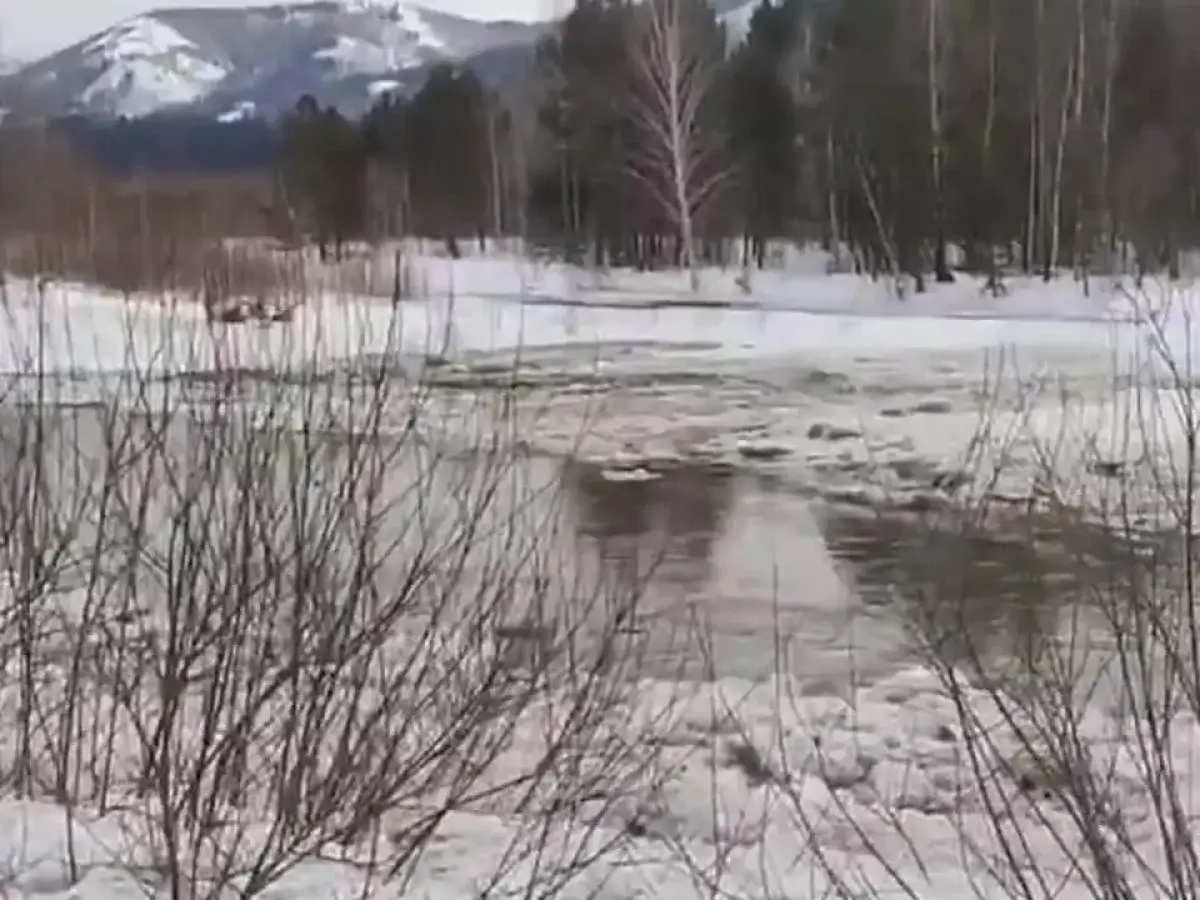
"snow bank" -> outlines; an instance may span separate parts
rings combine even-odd
[[[207,321],[198,305],[159,302],[143,298],[127,300],[79,286],[52,286],[40,295],[10,287],[10,294],[22,299],[0,313],[6,335],[0,343],[0,372],[11,375],[42,374],[79,375],[122,374],[152,378],[199,371],[248,369],[253,370],[320,368],[389,348],[398,353],[410,347],[416,352],[436,341],[426,333],[424,316],[406,332],[405,321],[385,306],[320,302],[300,311],[291,324],[270,326],[215,324]]]
[[[987,896],[1004,896],[1003,879],[1014,874],[1003,858],[1002,840],[1023,841],[1017,866],[1062,885],[1056,896],[1087,897],[1088,850],[1052,771],[1005,725],[1008,715],[995,695],[975,688],[949,695],[940,677],[920,669],[905,671],[847,697],[805,696],[803,686],[781,680],[750,684],[726,681],[681,691],[679,686],[649,681],[636,686],[641,702],[630,721],[663,749],[663,780],[653,794],[625,810],[626,820],[590,824],[587,809],[578,811],[575,830],[551,829],[547,859],[536,862],[519,818],[456,812],[443,819],[407,884],[375,884],[372,896],[469,900],[501,871],[499,889],[517,891],[533,877],[545,887],[564,874],[565,860],[592,851],[599,857],[563,883],[559,896],[583,899],[602,885],[619,896],[704,899],[716,888],[745,899],[826,897],[836,876],[853,890],[899,896],[897,878],[912,886],[917,897],[947,900],[976,885]],[[145,804],[131,798],[125,812],[100,816],[40,802],[0,802],[0,877],[24,896],[107,900],[140,886],[165,897],[160,860],[138,835],[146,827],[133,812]],[[1093,706],[1076,721],[1114,837],[1122,825],[1148,870],[1126,872],[1131,884],[1144,887],[1151,873],[1163,874],[1164,853],[1147,772],[1127,723]],[[264,896],[308,900],[352,895],[364,885],[361,863],[348,851],[346,860],[308,860],[284,875]],[[1180,809],[1189,820],[1199,814],[1200,791],[1192,775],[1200,758],[1200,728],[1190,713],[1172,720],[1170,748]]]
[[[694,307],[667,286],[668,276],[652,272],[613,289],[618,296],[658,298],[659,305],[632,302],[607,306],[603,291],[586,291],[577,305],[522,291],[514,262],[487,260],[430,261],[430,272],[446,271],[458,283],[455,295],[391,304],[368,298],[320,297],[299,310],[292,323],[271,325],[209,324],[194,304],[123,298],[72,285],[51,285],[40,295],[20,284],[9,286],[9,296],[18,298],[2,312],[7,338],[0,347],[0,372],[23,372],[40,363],[45,371],[162,373],[223,365],[276,367],[318,364],[378,352],[449,355],[503,353],[511,363],[517,351],[621,344],[658,346],[705,353],[710,358],[784,357],[795,353],[909,350],[974,350],[1001,346],[1098,347],[1113,333],[1113,314],[1102,304],[1089,304],[1090,316],[1070,321],[1084,303],[1047,303],[1047,296],[1073,297],[1059,285],[1033,287],[973,308],[978,290],[972,285],[898,302],[883,287],[848,275],[781,282],[794,301],[771,304],[767,288],[754,293],[754,308]]]
[[[1048,465],[1062,478],[1065,492],[1112,495],[1121,473],[1155,481],[1186,445],[1178,393],[1200,351],[1193,324],[1198,298],[1189,289],[1130,292],[1113,283],[1096,282],[1087,296],[1073,279],[1013,281],[998,299],[970,278],[898,300],[887,285],[851,276],[768,271],[757,278],[747,306],[692,305],[678,273],[613,272],[562,301],[567,286],[593,276],[562,266],[492,256],[459,260],[423,259],[420,266],[434,289],[427,299],[399,303],[327,294],[298,310],[292,323],[212,325],[193,307],[105,296],[78,286],[51,285],[40,300],[28,289],[5,312],[6,340],[0,342],[0,372],[18,375],[39,371],[77,377],[57,390],[82,402],[104,389],[79,382],[80,375],[163,377],[196,372],[343,371],[367,361],[460,393],[483,388],[521,386],[522,441],[542,453],[574,454],[627,471],[682,457],[782,472],[805,486],[872,503],[891,496],[923,506],[948,502],[945,481],[992,484],[999,471],[999,494],[1022,501]],[[718,300],[732,273],[710,272],[700,297]],[[1154,517],[1155,497],[1147,496],[1137,516]],[[983,446],[978,433],[986,416],[992,426]]]
[[[677,270],[646,272],[620,268],[593,270],[519,253],[519,248],[490,248],[482,254],[473,240],[460,242],[461,260],[451,260],[433,245],[413,241],[377,249],[363,248],[346,263],[319,264],[315,259],[305,260],[310,273],[331,285],[339,282],[339,274],[367,271],[364,280],[390,295],[398,263],[414,297],[472,296],[498,298],[520,297],[593,306],[641,307],[680,304],[726,307],[769,307],[823,314],[870,315],[888,317],[1019,318],[1075,321],[1127,315],[1129,308],[1129,279],[1098,277],[1083,283],[1068,272],[1048,284],[1039,278],[1019,276],[1007,279],[999,297],[979,278],[961,274],[953,284],[930,283],[924,293],[916,293],[910,283],[886,278],[875,280],[834,270],[830,255],[817,249],[780,248],[779,258],[764,270],[751,270],[748,281],[740,266],[700,268],[700,291],[692,292],[688,275]]]

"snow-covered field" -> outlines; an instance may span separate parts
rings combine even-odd
[[[825,276],[806,258],[792,270],[763,272],[748,295],[734,283],[736,273],[706,272],[699,301],[670,273],[584,275],[559,266],[488,257],[457,262],[433,258],[417,265],[426,299],[399,303],[330,294],[306,305],[289,326],[212,328],[194,306],[165,307],[159,299],[129,302],[75,286],[51,286],[43,303],[12,288],[0,372],[70,372],[77,401],[112,388],[79,377],[103,374],[107,382],[201,372],[293,370],[360,371],[365,361],[442,390],[440,407],[463,409],[455,395],[518,386],[522,443],[536,453],[579,456],[625,471],[685,458],[767,469],[805,489],[830,492],[850,502],[938,507],[969,484],[1001,503],[1024,504],[1049,469],[1095,517],[1118,487],[1139,502],[1129,515],[1152,525],[1159,515],[1161,480],[1182,453],[1193,362],[1200,348],[1191,326],[1196,295],[1094,281],[1086,293],[1076,281],[1012,281],[998,299],[970,279],[898,300],[891,286],[846,275]],[[407,410],[398,403],[391,411],[403,428]]]
[[[898,300],[885,286],[804,266],[760,275],[748,294],[735,284],[736,273],[705,272],[699,305],[678,274],[613,273],[599,280],[558,267],[485,257],[421,265],[426,299],[388,301],[331,295],[307,305],[289,324],[211,326],[194,308],[100,295],[84,286],[50,285],[42,296],[10,283],[0,358],[10,403],[121,401],[142,411],[161,408],[174,390],[198,391],[232,370],[302,395],[316,373],[349,386],[331,416],[350,416],[369,364],[385,363],[399,385],[383,428],[402,433],[417,402],[466,449],[497,414],[519,416],[505,439],[539,455],[578,455],[602,464],[614,480],[655,477],[655,469],[685,459],[767,472],[799,489],[862,503],[891,502],[925,508],[971,491],[1020,503],[1033,496],[1031,482],[1050,471],[1083,506],[1114,485],[1151,484],[1183,444],[1191,383],[1190,295],[1129,294],[1110,284],[1015,282],[997,299],[969,280]],[[1002,693],[977,686],[955,691],[931,670],[909,669],[834,697],[793,676],[685,685],[627,678],[612,705],[622,736],[606,723],[578,758],[607,758],[624,741],[643,764],[628,783],[606,782],[591,796],[548,818],[499,798],[446,814],[406,882],[365,883],[367,846],[389,855],[416,832],[420,807],[393,814],[373,840],[308,854],[260,895],[301,900],[357,896],[453,898],[516,896],[711,898],[1107,896],[1091,881],[1099,833],[1137,896],[1172,896],[1164,860],[1176,835],[1159,833],[1161,790],[1178,794],[1189,831],[1200,785],[1191,781],[1200,727],[1190,712],[1173,716],[1159,755],[1147,754],[1144,733],[1115,706],[1082,702],[1074,724],[1101,795],[1102,825],[1060,801],[1049,752],[1021,745]],[[183,838],[171,847],[147,823],[173,816],[134,774],[150,740],[103,705],[106,688],[78,718],[121,738],[106,757],[80,737],[69,757],[74,787],[92,795],[105,758],[130,796],[100,815],[91,804],[66,810],[45,798],[0,803],[0,883],[23,896],[106,899],[146,892],[170,895],[163,859],[198,859],[196,897],[215,879],[213,854]],[[558,686],[522,706],[491,767],[512,777],[544,754],[570,687]],[[20,653],[7,661],[0,705],[15,716],[28,690]],[[60,710],[71,661],[56,660],[41,689],[47,709]],[[276,837],[265,823],[244,833],[235,854],[243,864]],[[20,770],[24,742],[15,733],[0,741],[0,772]],[[516,384],[517,405],[474,402]],[[249,768],[272,769],[272,750],[249,748]],[[1153,788],[1159,764],[1175,769],[1176,783]],[[1147,520],[1156,512],[1153,493],[1134,491]],[[588,860],[571,879],[563,860]],[[223,823],[204,839],[220,845]],[[189,735],[172,751],[187,756]]]
[[[561,875],[561,860],[587,856],[577,845],[593,843],[598,857],[563,887],[562,896],[665,897],[836,897],[835,878],[854,896],[910,896],[934,898],[1032,896],[1012,887],[1007,867],[1053,881],[1056,897],[1101,897],[1086,882],[1087,857],[1072,810],[1041,796],[1050,777],[1018,740],[996,737],[996,757],[982,761],[988,772],[979,778],[965,770],[962,716],[929,674],[912,670],[846,698],[791,696],[788,684],[726,684],[697,691],[684,702],[672,698],[674,713],[657,735],[666,745],[663,764],[673,769],[662,790],[621,828],[613,822],[593,827],[582,810],[575,833],[550,835],[543,860],[527,850],[515,862],[504,858],[527,841],[519,820],[465,812],[448,815],[405,886],[379,887],[377,897],[477,898],[497,873],[509,869],[490,896],[516,896],[541,881],[543,891]],[[0,805],[4,881],[23,896],[107,898],[142,895],[161,862],[135,838],[147,828],[130,812],[100,817],[78,810],[68,824],[64,810],[47,802],[11,802]],[[1094,710],[1079,724],[1098,778],[1112,791],[1102,799],[1122,812],[1131,846],[1116,848],[1138,897],[1172,896],[1151,880],[1163,854],[1147,767],[1121,721]],[[275,898],[354,897],[364,888],[361,866],[328,858],[299,865],[263,894]],[[1170,759],[1178,774],[1182,808],[1194,814],[1197,800],[1194,773],[1200,736],[1195,719],[1183,715],[1171,724]],[[996,728],[1005,716],[985,693],[957,698],[975,704],[979,729]],[[662,683],[639,685],[647,709],[663,691]],[[1003,853],[1018,843],[1025,857],[1008,864]],[[1148,871],[1138,872],[1139,853]]]

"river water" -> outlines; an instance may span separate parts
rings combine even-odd
[[[95,353],[108,381],[73,371],[53,384],[17,375],[0,413],[0,589],[20,602],[0,603],[9,670],[7,708],[16,709],[30,671],[48,673],[37,689],[49,740],[60,746],[54,690],[66,674],[98,674],[79,711],[67,706],[71,732],[120,735],[130,784],[145,771],[141,742],[108,710],[129,705],[128,672],[137,672],[151,695],[133,723],[156,722],[185,677],[198,694],[221,689],[213,670],[272,686],[275,675],[320,674],[344,647],[322,647],[321,635],[350,633],[398,595],[411,601],[382,644],[347,654],[393,676],[378,707],[391,710],[396,694],[432,695],[423,717],[404,711],[397,723],[439,724],[444,698],[493,698],[472,681],[476,644],[424,641],[495,605],[489,635],[523,650],[540,639],[529,619],[609,624],[638,657],[615,693],[619,749],[629,746],[626,722],[639,723],[634,759],[670,762],[656,814],[597,813],[604,822],[716,849],[714,871],[740,846],[734,868],[756,884],[793,870],[806,880],[744,895],[801,896],[816,890],[796,851],[800,807],[779,806],[731,749],[784,754],[798,774],[818,758],[826,796],[892,831],[895,811],[919,816],[903,847],[959,878],[941,897],[970,890],[963,835],[988,834],[993,823],[961,799],[964,711],[993,709],[986,689],[945,695],[925,664],[934,659],[988,676],[1037,676],[1089,690],[1111,654],[1131,582],[1153,572],[1162,548],[1148,539],[1135,544],[1072,514],[1028,504],[1042,438],[1058,439],[1055,416],[1006,441],[1019,458],[1003,516],[978,516],[978,499],[954,492],[981,418],[1015,418],[1042,386],[1092,403],[1115,391],[1101,334],[1031,322],[1016,331],[980,323],[970,343],[943,322],[744,314],[740,333],[720,310],[704,311],[689,342],[642,310],[594,324],[608,341],[546,340],[513,371],[513,342],[432,365],[433,395],[412,404],[404,365],[382,374],[397,390],[380,406],[364,401],[364,359],[319,373],[265,364],[189,372],[183,384],[122,375],[123,355]],[[530,706],[494,777],[525,771],[562,696],[591,698],[565,670],[563,683]],[[992,392],[982,350],[1003,336],[1048,344],[1000,390]],[[472,830],[440,860],[438,879],[453,878],[500,841]],[[1116,751],[1124,711],[1104,709],[1079,732],[1088,749]],[[1091,484],[1114,485],[1147,454],[1105,447]],[[845,851],[846,829],[837,824],[803,844]],[[1156,635],[1137,634],[1122,662],[1141,664]],[[276,745],[263,741],[250,768],[277,764]],[[328,697],[352,696],[365,672],[351,672]],[[1157,786],[1129,803],[1133,814],[1157,801]],[[1012,758],[1013,771],[1044,770],[1041,760]],[[369,578],[353,580],[358,555],[371,556]],[[1073,666],[1065,672],[1043,665],[1052,649]],[[1032,816],[1014,821],[1024,836],[1038,831]],[[433,661],[409,681],[407,660]],[[76,771],[101,771],[86,752]],[[1045,841],[1078,856],[1078,842]],[[41,649],[51,666],[26,666]],[[683,701],[669,716],[661,695]],[[525,315],[518,303],[490,310]],[[631,870],[624,846],[616,870]]]
[[[1101,618],[1089,610],[1096,593],[1115,586],[1114,570],[1128,572],[1131,559],[1122,542],[1101,529],[1072,526],[1067,533],[1045,518],[998,530],[952,517],[838,503],[750,475],[681,468],[652,481],[615,483],[586,468],[567,479],[574,500],[573,525],[591,538],[611,567],[629,567],[633,558],[654,569],[647,603],[655,616],[674,624],[701,621],[713,648],[709,675],[759,678],[781,666],[817,690],[856,681],[870,682],[935,653],[943,662],[968,666],[1030,666],[1049,644],[1073,640],[1075,630],[1102,630]]]
[[[487,513],[491,530],[476,537],[484,581],[502,556],[536,555],[538,573],[525,572],[512,592],[548,595],[569,606],[600,591],[638,597],[632,632],[649,637],[646,665],[656,677],[760,678],[781,667],[819,688],[851,680],[873,680],[934,652],[944,659],[988,664],[1035,658],[1043,645],[1095,626],[1079,616],[1112,542],[1100,528],[1057,534],[1051,522],[1008,512],[1003,530],[971,523],[954,493],[986,409],[1012,418],[1047,383],[1069,396],[1102,396],[1112,386],[1108,325],[975,324],[965,342],[915,320],[848,320],[767,312],[740,314],[741,355],[678,335],[723,336],[722,311],[670,313],[704,319],[677,328],[666,313],[626,310],[592,328],[614,335],[601,342],[574,335],[520,353],[494,346],[424,370],[433,393],[415,405],[406,398],[412,361],[385,373],[395,389],[373,423],[364,371],[382,360],[362,358],[319,376],[262,369],[189,373],[183,383],[115,384],[77,376],[52,386],[53,399],[35,396],[42,382],[16,379],[24,406],[10,407],[0,429],[9,484],[52,483],[59,524],[69,523],[76,548],[101,543],[94,530],[114,527],[111,512],[100,522],[96,489],[119,468],[123,507],[159,517],[147,533],[166,536],[179,513],[178,472],[205,470],[235,496],[253,484],[282,509],[306,491],[323,498],[325,518],[342,516],[334,500],[364,430],[405,450],[373,452],[388,459],[378,472],[392,508],[385,526],[398,548],[383,567],[387,578],[402,584],[419,522],[438,508],[442,528],[495,487]],[[1003,451],[1021,502],[1042,456],[1039,429],[1010,429]],[[248,472],[239,451],[212,454],[214,420],[276,435]],[[1014,366],[999,380],[987,353],[993,339],[1010,337],[1041,346],[1028,367]],[[784,332],[814,331],[793,358]],[[492,303],[491,316],[525,314],[518,303]],[[46,441],[30,443],[33,418],[48,424]],[[337,427],[313,424],[336,405]],[[7,509],[31,502],[9,488]],[[906,341],[888,344],[898,327]]]
[[[6,513],[36,503],[59,510],[54,520],[82,559],[102,544],[117,573],[139,545],[167,539],[184,506],[182,483],[227,483],[232,493],[264,490],[262,506],[280,519],[295,515],[313,522],[280,526],[278,541],[342,515],[336,492],[369,457],[379,465],[380,527],[391,543],[378,577],[389,586],[403,584],[433,530],[443,535],[468,528],[476,516],[490,524],[471,539],[470,560],[480,582],[520,569],[512,589],[571,606],[595,605],[600,595],[633,603],[629,631],[645,638],[641,675],[664,679],[760,679],[783,670],[819,692],[874,681],[936,653],[943,661],[985,666],[1033,661],[1047,641],[1063,641],[1075,629],[1095,627],[1080,618],[1089,587],[1118,543],[1097,528],[1082,548],[1079,528],[1064,536],[1044,520],[993,530],[949,514],[842,503],[766,472],[687,462],[631,474],[597,464],[535,455],[449,454],[436,458],[410,451],[418,442],[386,439],[409,448],[379,456],[341,435],[314,435],[283,428],[255,454],[243,450],[235,426],[184,416],[165,427],[159,417],[81,406],[5,418]],[[220,514],[232,517],[238,502],[215,490],[205,500]],[[124,521],[140,508],[144,527],[135,539]],[[297,489],[318,498],[302,517]],[[87,576],[85,563],[71,580],[77,587]],[[174,553],[164,542],[156,551],[161,561]]]

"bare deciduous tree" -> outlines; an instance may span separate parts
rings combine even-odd
[[[397,392],[385,370],[371,371],[364,346],[338,348],[365,363],[352,385],[314,377],[270,382],[253,408],[240,402],[244,364],[216,331],[210,360],[172,357],[197,371],[191,386],[139,368],[119,389],[93,385],[95,406],[64,409],[53,385],[0,416],[0,707],[10,713],[12,740],[0,743],[0,783],[23,799],[52,799],[71,821],[116,820],[138,851],[113,850],[113,866],[128,867],[171,898],[263,895],[304,860],[331,849],[367,883],[403,884],[446,819],[484,811],[523,822],[488,850],[496,883],[525,878],[550,896],[625,838],[621,808],[638,809],[641,785],[652,785],[656,750],[627,720],[642,650],[626,626],[637,614],[640,583],[611,589],[559,569],[553,499],[521,488],[523,473],[498,428],[472,438],[481,454],[440,451],[431,399]],[[9,402],[29,372],[38,385],[51,385],[64,351],[28,334],[67,334],[54,287],[6,316],[8,332],[30,344],[22,372],[0,377],[0,395]],[[503,422],[512,404],[481,400],[480,421]],[[316,368],[325,357],[299,340],[287,348]],[[162,359],[172,354],[170,315],[165,314]],[[81,876],[74,856],[63,864],[72,882]]]
[[[693,292],[699,287],[696,263],[696,218],[728,178],[729,168],[721,157],[721,145],[710,123],[705,121],[723,54],[723,37],[707,4],[689,0],[654,0],[643,5],[635,19],[636,45],[632,56],[635,85],[631,93],[632,115],[638,138],[629,167],[634,176],[652,192],[680,239],[681,262],[688,269]]]

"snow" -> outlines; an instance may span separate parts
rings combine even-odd
[[[1179,429],[1167,421],[1131,443],[1109,426],[1138,405],[1171,400],[1163,360],[1146,359],[1152,328],[1125,291],[1097,282],[1087,298],[1074,282],[1013,281],[998,299],[970,280],[899,300],[885,286],[849,276],[780,272],[763,273],[748,298],[729,273],[705,273],[704,303],[697,305],[671,273],[614,273],[598,280],[570,269],[493,256],[458,261],[427,258],[415,265],[421,297],[400,304],[331,292],[302,306],[291,325],[262,328],[212,327],[190,306],[99,297],[81,286],[53,286],[42,301],[14,305],[9,312],[9,347],[0,347],[0,371],[24,371],[32,336],[41,332],[46,366],[78,373],[151,372],[159,377],[197,369],[296,367],[343,368],[366,355],[451,389],[518,381],[531,389],[529,444],[551,454],[577,452],[604,465],[623,455],[622,469],[686,455],[772,469],[805,485],[865,498],[911,493],[923,504],[946,499],[931,481],[958,478],[980,423],[982,390],[991,395],[1001,427],[993,429],[992,459],[1006,451],[1003,493],[1026,494],[1043,451],[1071,426],[1064,462],[1081,463],[1086,449],[1100,463],[1160,456],[1179,445]],[[1180,311],[1155,300],[1164,349],[1186,358],[1198,347],[1187,331],[1187,296]],[[1112,479],[1077,466],[1060,474],[1090,479],[1093,493]],[[605,395],[605,416],[594,417],[597,390]]]
[[[716,878],[733,897],[829,897],[833,873],[855,891],[874,886],[881,896],[902,896],[888,867],[914,886],[917,897],[944,900],[965,896],[1008,897],[990,869],[1001,856],[1001,835],[1022,837],[1022,864],[1058,881],[1060,898],[1093,897],[1082,876],[1088,856],[1067,806],[1021,784],[1045,781],[1045,772],[1016,736],[1003,734],[1007,710],[987,691],[967,689],[955,699],[931,672],[912,668],[846,697],[801,695],[798,685],[777,682],[703,684],[685,693],[658,681],[634,685],[642,706],[628,720],[634,733],[665,748],[662,770],[671,773],[639,810],[639,831],[622,833],[616,820],[579,826],[579,832],[552,835],[565,851],[591,846],[598,856],[586,871],[565,885],[560,896],[583,900],[602,883],[617,896],[699,898],[710,896],[703,884]],[[0,803],[0,876],[23,896],[109,900],[140,884],[148,896],[167,896],[154,848],[136,837],[145,830],[131,810],[102,816],[40,802],[10,800]],[[500,891],[516,891],[538,874],[529,856],[505,864],[505,857],[527,841],[519,819],[475,812],[452,812],[442,822],[406,885],[378,886],[373,896],[470,900],[500,871]],[[1154,834],[1153,799],[1127,723],[1094,708],[1075,722],[1097,778],[1107,787],[1148,865],[1162,860],[1161,838]],[[349,859],[302,862],[272,886],[267,896],[300,900],[351,895],[362,887],[361,870]],[[1189,713],[1169,723],[1178,802],[1189,821],[1200,813],[1192,774],[1200,746],[1200,728]],[[977,738],[969,729],[991,734],[981,776],[967,775],[963,756]],[[536,740],[536,722],[531,720],[513,752]],[[1127,876],[1135,887],[1148,887],[1134,866]],[[966,703],[973,717],[965,723],[955,703]],[[1003,809],[997,822],[988,805]]]
[[[254,118],[257,112],[257,107],[253,102],[243,101],[238,103],[230,110],[218,116],[218,121],[222,123],[230,123],[244,120]]]
[[[394,3],[356,2],[349,7],[354,10],[384,17],[372,26],[373,35],[370,39],[340,35],[332,45],[317,52],[314,57],[334,62],[340,76],[365,75],[380,75],[421,65],[427,52],[445,51],[446,44],[415,7]]]
[[[218,66],[195,58],[181,57],[169,61],[145,59],[128,59],[114,62],[81,92],[79,101],[88,106],[100,101],[112,114],[129,117],[139,117],[151,114],[166,107],[188,104],[206,96],[213,86],[226,76],[226,71]]]
[[[700,306],[678,273],[582,273],[568,267],[489,254],[453,262],[425,256],[416,261],[422,297],[399,302],[330,291],[306,304],[287,325],[211,325],[193,306],[150,298],[120,298],[80,285],[49,285],[42,297],[9,284],[0,372],[13,377],[35,370],[65,376],[83,402],[96,378],[178,374],[225,368],[342,370],[367,357],[463,390],[518,372],[536,411],[521,438],[546,453],[579,451],[605,465],[602,477],[617,483],[655,480],[655,461],[692,455],[763,470],[842,497],[881,498],[908,490],[944,497],[945,478],[963,476],[968,492],[991,478],[962,472],[984,401],[995,396],[1011,481],[988,490],[1025,495],[1045,444],[1065,448],[1056,472],[1072,490],[1093,496],[1126,467],[1133,471],[1180,449],[1180,426],[1161,416],[1155,429],[1115,429],[1136,405],[1180,402],[1159,347],[1189,371],[1200,350],[1191,325],[1198,298],[1189,287],[1135,291],[1116,282],[1011,280],[1000,298],[969,278],[898,299],[888,285],[823,271],[824,261],[792,259],[785,270],[755,274],[749,293],[737,284],[738,272],[705,271]],[[589,834],[555,834],[564,847],[603,846],[593,867],[563,889],[562,897],[813,898],[833,895],[820,856],[855,889],[901,897],[886,867],[912,881],[917,898],[1011,895],[986,869],[1002,856],[997,835],[1023,835],[1027,865],[1058,876],[1055,897],[1093,897],[1077,868],[1088,855],[1070,808],[1030,786],[1047,777],[1045,764],[1013,734],[999,694],[960,676],[961,695],[949,694],[944,674],[911,667],[874,683],[823,692],[789,674],[752,682],[729,678],[684,686],[645,679],[630,685],[625,721],[637,746],[661,749],[663,780],[631,807],[600,810]],[[107,900],[144,890],[163,895],[161,851],[143,839],[145,800],[104,816],[39,800],[0,801],[0,881],[24,896]],[[377,886],[377,897],[476,898],[508,849],[529,838],[511,811],[473,809],[448,815],[406,884]],[[1154,780],[1133,742],[1136,729],[1111,688],[1073,710],[1090,760],[1150,870],[1161,867],[1166,849],[1156,828]],[[362,886],[361,860],[311,859],[287,872],[266,896],[303,900],[357,895]],[[1176,793],[1189,821],[1200,814],[1200,724],[1181,712],[1169,723]],[[518,722],[517,739],[496,765],[510,775],[537,754],[546,709],[533,709]],[[968,775],[964,756],[980,734],[989,736],[983,775]],[[526,857],[500,880],[514,892],[535,875]],[[11,771],[15,735],[0,734],[0,771]],[[787,582],[828,585],[840,576],[830,567]],[[1127,877],[1149,897],[1166,895],[1132,865]],[[17,678],[0,683],[0,709],[15,709]],[[589,415],[596,420],[580,446],[580,427]],[[999,816],[989,810],[999,796],[1009,805]]]
[[[571,0],[508,0],[502,5],[478,0],[426,0],[422,5],[427,8],[480,21],[516,21],[530,23],[545,22],[561,18],[569,13],[573,5]],[[389,0],[379,0],[386,5]]]
[[[389,25],[385,29],[385,34],[396,32],[423,47],[436,48],[444,48],[444,42],[423,16],[420,7],[407,3],[394,0],[341,0],[343,6],[349,11],[369,14],[384,17]],[[383,41],[395,41],[397,37],[390,37]]]
[[[615,273],[597,280],[568,268],[492,256],[458,261],[427,258],[415,265],[421,299],[391,303],[333,292],[304,304],[291,325],[262,328],[211,326],[189,305],[105,298],[78,286],[53,286],[40,302],[27,301],[9,309],[9,347],[0,347],[0,371],[25,371],[32,336],[41,332],[46,366],[76,373],[150,372],[159,377],[197,369],[294,367],[343,368],[366,355],[453,389],[512,381],[531,387],[529,444],[552,455],[575,452],[604,464],[623,456],[622,469],[683,455],[772,469],[806,486],[864,499],[911,494],[922,504],[947,499],[932,481],[958,479],[981,420],[981,390],[991,393],[1001,427],[992,430],[991,458],[1006,457],[1000,493],[1024,497],[1046,449],[1071,425],[1064,462],[1079,464],[1086,449],[1101,463],[1156,458],[1179,447],[1180,430],[1169,422],[1143,434],[1147,448],[1106,426],[1150,402],[1167,403],[1171,397],[1162,360],[1146,359],[1152,328],[1124,290],[1097,282],[1087,298],[1074,282],[1013,281],[998,299],[970,280],[898,300],[886,286],[848,276],[782,272],[763,273],[748,298],[729,273],[707,272],[700,306],[670,273]],[[1187,296],[1181,310],[1155,300],[1165,350],[1188,357],[1197,344],[1187,333]],[[1092,493],[1112,480],[1078,466],[1061,474],[1090,480]],[[605,416],[594,416],[596,390],[605,394]],[[978,483],[991,483],[990,472],[979,470]]]
[[[406,41],[385,44],[340,35],[333,45],[316,52],[314,58],[331,61],[336,67],[340,77],[356,75],[375,75],[419,65],[421,60],[417,53],[419,46]]]
[[[401,86],[399,82],[392,79],[379,79],[368,84],[367,89],[368,94],[373,100],[378,98],[383,95],[396,92]]]
[[[131,117],[148,115],[165,107],[189,104],[204,97],[230,73],[224,64],[201,57],[195,44],[152,16],[140,16],[116,26],[89,43],[84,49],[84,62],[101,70],[80,94],[79,101],[87,107],[97,103],[113,114]]]
[[[197,49],[195,44],[184,37],[177,31],[152,16],[138,16],[113,27],[88,43],[83,52],[90,62],[104,63],[127,59],[136,59],[170,54],[179,51],[193,51]]]
[[[720,22],[724,25],[727,31],[727,39],[730,46],[736,46],[742,43],[749,33],[752,16],[758,4],[753,2],[748,2],[719,17]]]
[[[398,24],[406,33],[414,38],[420,46],[436,49],[445,49],[445,43],[428,22],[423,18],[419,9],[409,5],[396,4],[392,9],[391,20]]]

